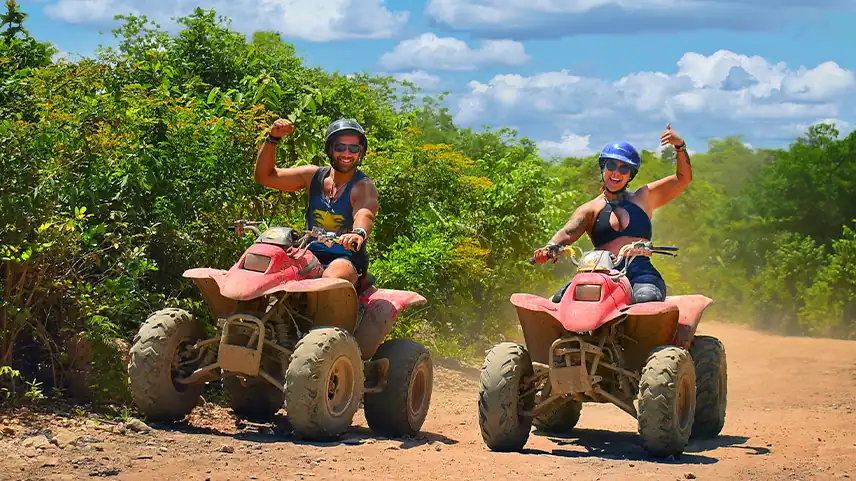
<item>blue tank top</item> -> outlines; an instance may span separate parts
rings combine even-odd
[[[322,227],[325,231],[340,234],[350,231],[353,227],[353,207],[351,203],[350,194],[354,185],[367,176],[358,169],[352,178],[346,185],[341,195],[333,202],[325,195],[323,182],[331,169],[330,165],[318,169],[312,179],[309,190],[308,207],[306,211],[306,222],[307,230],[311,230],[315,227]],[[322,253],[338,257],[342,256],[355,257],[366,257],[365,242],[357,252],[352,251],[339,244],[334,244],[330,247],[320,243],[315,243],[310,246],[309,250],[316,254]]]

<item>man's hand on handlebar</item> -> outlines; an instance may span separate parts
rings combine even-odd
[[[363,237],[359,234],[355,233],[347,233],[340,236],[339,241],[345,248],[354,251],[358,251],[361,247],[364,241]]]

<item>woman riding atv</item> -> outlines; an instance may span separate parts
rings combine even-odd
[[[672,144],[675,150],[677,159],[676,173],[648,184],[632,193],[625,189],[637,174],[641,166],[641,157],[634,147],[626,142],[611,143],[604,147],[599,157],[602,180],[601,194],[577,208],[565,226],[555,234],[546,246],[534,251],[535,262],[542,263],[556,258],[557,251],[563,246],[572,244],[587,232],[596,249],[609,251],[616,256],[624,245],[641,240],[652,240],[651,218],[655,210],[671,201],[686,188],[692,178],[691,164],[684,141],[668,125],[661,136],[661,145]],[[646,251],[633,251],[628,255],[638,255],[627,270],[627,276],[632,288],[631,303],[662,301],[666,296],[666,285],[661,275],[652,264]],[[552,301],[559,303],[570,282],[553,295]],[[623,262],[615,268],[623,268]]]

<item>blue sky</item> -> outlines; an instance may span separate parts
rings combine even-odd
[[[53,42],[62,52],[91,56],[98,44],[112,45],[112,15],[119,13],[143,13],[170,29],[170,16],[188,14],[194,7],[213,8],[232,19],[233,28],[247,34],[255,30],[278,30],[309,64],[342,72],[367,71],[413,79],[428,95],[448,91],[447,103],[458,125],[476,128],[510,126],[538,142],[544,155],[587,155],[608,142],[625,138],[640,148],[656,149],[666,121],[686,139],[691,150],[705,151],[707,139],[742,134],[746,143],[756,147],[783,147],[817,121],[834,121],[843,135],[856,128],[856,0],[480,0],[235,0],[216,2],[205,0],[22,0],[20,5],[29,16],[28,29],[39,39]]]

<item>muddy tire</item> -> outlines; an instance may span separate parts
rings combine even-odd
[[[140,328],[130,351],[128,366],[131,396],[135,405],[148,421],[163,422],[172,422],[181,420],[197,406],[204,384],[186,385],[174,383],[173,363],[177,360],[179,349],[187,343],[196,343],[203,335],[203,329],[188,312],[181,309],[167,308],[153,313]]]
[[[364,400],[364,412],[368,425],[375,433],[388,437],[398,437],[418,433],[426,419],[430,404],[433,385],[433,364],[429,353],[420,343],[407,339],[393,339],[383,343],[378,349],[372,359],[387,358],[390,363],[386,387],[380,393],[366,393]]]
[[[583,403],[569,397],[555,401],[535,416],[533,423],[537,429],[546,433],[553,434],[558,434],[565,433],[573,429],[580,419]],[[543,395],[547,396],[549,391]]]
[[[480,430],[485,443],[492,451],[521,451],[529,437],[533,417],[520,413],[521,410],[530,411],[534,407],[535,399],[534,390],[524,398],[520,398],[527,386],[527,380],[534,374],[530,356],[524,347],[516,343],[504,342],[492,348],[487,355],[483,364],[480,378],[478,407]]]
[[[229,404],[236,416],[250,421],[261,422],[270,421],[279,410],[283,407],[285,398],[284,393],[263,379],[249,379],[244,383],[236,376],[229,376],[222,380],[228,396]]]
[[[696,402],[695,417],[691,437],[701,439],[716,437],[721,431],[725,422],[727,399],[727,367],[725,350],[723,344],[716,338],[709,336],[696,336],[693,341],[690,352],[694,361],[696,374]]]
[[[688,351],[674,346],[657,348],[648,358],[642,372],[638,397],[638,430],[649,454],[656,457],[663,457],[682,453],[688,442],[692,430],[696,403],[696,379],[693,361]]]
[[[364,374],[360,351],[355,338],[346,331],[335,327],[314,328],[298,342],[286,373],[285,386],[285,401],[287,416],[296,433],[307,440],[325,440],[337,438],[351,426],[353,418],[360,405],[364,382]]]

